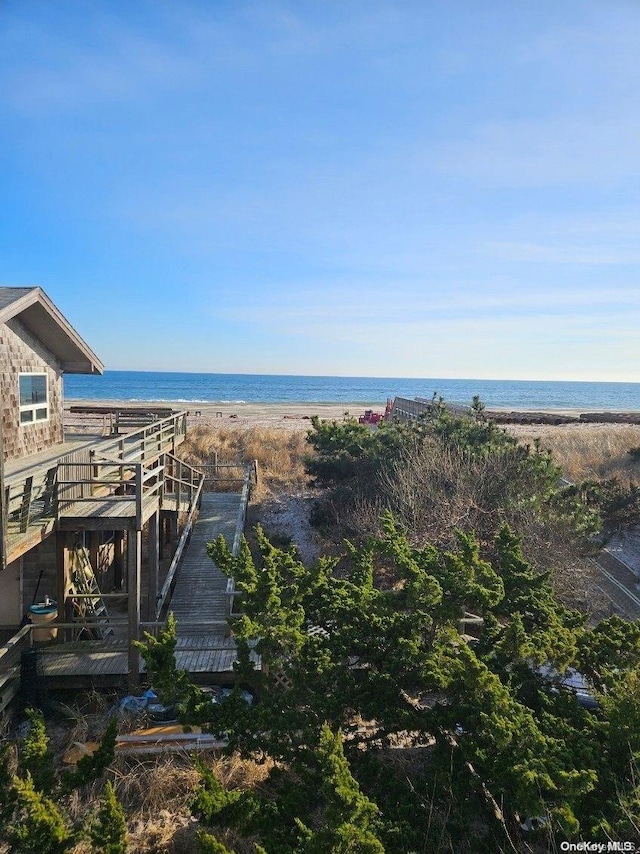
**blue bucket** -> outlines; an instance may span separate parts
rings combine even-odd
[[[57,611],[57,602],[49,600],[51,601],[35,604],[29,606],[29,613],[42,616],[49,615],[56,611]]]

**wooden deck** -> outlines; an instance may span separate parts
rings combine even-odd
[[[126,683],[128,668],[128,653],[126,641],[122,640],[106,641],[81,641],[60,645],[41,646],[41,669],[50,687],[71,687],[89,682],[95,687],[119,686]],[[210,636],[182,636],[178,638],[175,657],[178,668],[188,671],[195,682],[205,683],[213,681],[225,683],[234,680],[233,666],[237,656],[234,642],[221,636],[216,637]],[[140,658],[140,673],[144,674],[144,663]],[[259,659],[254,655],[254,662],[259,668]]]
[[[201,683],[233,681],[236,650],[233,640],[228,637],[227,617],[229,609],[228,579],[207,556],[206,545],[222,533],[230,546],[237,540],[243,523],[246,497],[244,493],[203,493],[197,520],[180,565],[169,607],[176,617],[178,625],[178,641],[176,651],[177,666],[188,671],[194,680]],[[53,643],[41,646],[42,671],[51,687],[71,687],[89,684],[96,687],[120,686],[126,683],[128,671],[128,648],[125,639],[114,638],[97,641],[78,641],[62,644]],[[261,663],[256,655],[254,662],[258,668]],[[140,672],[144,674],[144,665],[140,659]]]
[[[138,491],[148,493],[154,489],[159,494],[163,487],[153,471],[177,484],[183,480],[172,471],[161,474],[158,459],[171,457],[186,436],[186,412],[178,412],[169,417],[154,421],[140,429],[105,438],[87,434],[77,435],[60,444],[23,459],[7,462],[4,469],[3,523],[0,527],[0,562],[3,567],[16,560],[43,540],[57,528],[64,530],[120,530],[134,527],[139,530],[144,522],[158,506],[158,501],[143,508],[138,504],[136,513],[131,512],[132,505],[126,500],[122,502],[97,500],[108,494],[117,495],[124,481],[138,481]],[[114,481],[112,472],[119,473],[120,483]],[[176,460],[177,471],[181,473],[182,463]],[[114,516],[115,524],[109,524],[109,516]],[[77,499],[78,506],[72,506]]]
[[[37,477],[40,472],[48,470],[63,457],[82,449],[91,449],[99,447],[105,440],[103,435],[93,434],[67,434],[63,443],[54,445],[42,451],[24,458],[5,460],[5,480],[7,484],[31,476]]]
[[[56,526],[61,530],[97,530],[101,528],[108,530],[135,530],[136,514],[136,502],[134,497],[126,496],[110,496],[81,503],[75,503],[71,507],[60,512]],[[158,509],[175,512],[188,509],[190,504],[190,495],[183,491],[178,499],[175,493],[164,494],[160,509],[155,495],[144,496],[142,502],[142,523],[146,522],[151,514]]]
[[[60,512],[57,523],[58,529],[71,531],[90,530],[136,530],[136,498],[125,496],[110,496],[102,499],[98,498],[94,500],[81,503],[76,503],[69,508]],[[143,524],[158,508],[157,496],[154,494],[143,497],[141,520]]]

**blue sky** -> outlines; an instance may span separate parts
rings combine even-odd
[[[481,378],[617,380],[640,381],[640,3],[619,0],[514,2],[507,0],[249,2],[4,0],[0,4],[0,283],[42,286],[110,369]]]

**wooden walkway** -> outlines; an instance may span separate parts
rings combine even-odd
[[[198,517],[180,566],[169,608],[175,615],[178,626],[178,641],[176,649],[177,666],[188,671],[195,681],[206,684],[214,681],[218,683],[231,682],[235,676],[233,665],[236,660],[236,651],[233,639],[229,638],[226,620],[228,611],[227,579],[207,555],[206,545],[222,533],[231,547],[242,515],[242,497],[240,493],[203,493]],[[128,672],[127,644],[123,639],[108,639],[99,641],[79,641],[62,644],[52,644],[41,647],[42,672],[53,687],[69,687],[89,681],[96,687],[123,684]],[[254,663],[260,668],[260,661],[256,655]],[[145,668],[141,660],[141,674]]]
[[[96,687],[118,686],[125,682],[128,666],[128,654],[126,642],[122,640],[105,641],[83,641],[41,647],[41,667],[50,687],[73,687],[75,683],[84,685],[88,680]],[[232,682],[236,676],[233,667],[237,657],[234,642],[221,636],[217,637],[207,636],[178,637],[175,656],[177,667],[188,671],[194,682],[207,683],[214,679],[218,683]],[[144,662],[140,658],[140,673],[145,673]],[[260,667],[259,658],[255,656],[255,665]]]
[[[601,590],[625,618],[632,620],[640,620],[640,597],[638,585],[638,579],[630,569],[617,557],[606,548],[596,558],[595,563],[602,576]]]
[[[181,565],[169,608],[177,619],[179,637],[200,634],[224,636],[227,627],[219,626],[217,631],[207,627],[206,623],[226,621],[228,614],[227,579],[207,555],[206,545],[222,534],[231,547],[241,506],[241,493],[203,493],[199,515]]]

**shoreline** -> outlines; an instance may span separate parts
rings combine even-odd
[[[69,413],[70,407],[107,407],[136,410],[148,408],[171,408],[177,411],[187,411],[189,427],[206,426],[220,429],[238,427],[248,428],[255,427],[267,427],[292,430],[309,428],[311,419],[315,414],[323,420],[332,420],[341,421],[346,415],[357,419],[367,408],[384,414],[385,403],[288,403],[202,403],[175,401],[146,401],[135,404],[130,401],[77,399],[64,401],[65,417],[74,420],[73,413]],[[77,415],[79,421],[83,416]]]
[[[342,421],[345,417],[358,419],[368,409],[384,414],[386,402],[345,402],[321,403],[299,402],[294,403],[214,402],[206,403],[162,400],[133,402],[128,400],[97,400],[88,399],[66,399],[64,403],[67,419],[71,422],[86,423],[88,419],[104,417],[97,414],[91,415],[73,414],[69,409],[79,407],[117,408],[123,410],[143,410],[147,408],[171,409],[188,412],[189,427],[207,426],[219,429],[237,427],[248,429],[254,427],[267,427],[292,430],[308,429],[312,416],[318,416],[321,420]],[[588,409],[564,409],[500,408],[486,409],[487,416],[496,415],[496,423],[529,423],[533,425],[546,415],[550,419],[564,419],[566,426],[584,427],[589,424],[600,423],[624,423],[623,417],[640,421],[640,414],[622,410],[600,410],[603,419],[579,419]]]

